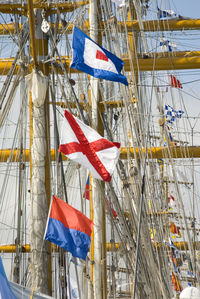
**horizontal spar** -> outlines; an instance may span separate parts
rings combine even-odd
[[[184,147],[176,146],[168,148],[169,147],[155,147],[149,148],[147,149],[148,153],[148,158],[151,159],[167,159],[171,158],[175,159],[200,158],[200,146],[192,146]],[[3,162],[20,162],[20,150],[18,149],[11,150],[9,149],[3,149],[5,150],[0,150],[0,163]],[[128,150],[132,158],[134,158],[134,150],[132,147],[127,150],[127,148],[123,147],[120,150],[120,158],[123,159],[127,159],[127,152]],[[27,150],[23,150],[23,162],[29,162],[30,160],[30,153],[29,149],[25,149]],[[135,148],[135,151],[138,156],[144,155],[145,153],[145,148]],[[51,150],[50,152],[51,156],[51,161],[56,161],[56,150],[52,149]],[[67,160],[66,156],[62,155],[63,160]]]
[[[142,23],[144,30],[145,31],[149,32],[154,31],[170,31],[189,30],[196,30],[200,29],[200,19],[176,19],[168,20],[170,19],[166,20],[151,20],[143,21]],[[140,30],[138,21],[134,20],[135,21],[127,21],[126,24],[128,32],[134,31],[133,30],[133,29],[138,31]],[[120,27],[124,28],[124,22],[117,22],[119,29]]]
[[[176,159],[196,158],[200,158],[200,146],[189,146],[185,147],[181,146],[174,146],[170,147],[155,147],[147,148],[148,158],[151,159],[167,159],[171,158]],[[126,159],[127,157],[127,148],[123,147],[122,147],[120,151],[120,155],[121,159]],[[146,150],[144,149],[146,148],[135,148],[135,151],[138,156],[145,155]],[[134,150],[132,146],[129,150],[130,151],[130,155],[134,158]]]
[[[181,52],[177,53],[181,56],[176,56],[176,52],[173,52],[172,56],[168,53],[169,57],[162,56],[162,53],[151,53],[152,55],[154,54],[156,58],[149,57],[147,58],[140,58],[141,55],[138,56],[138,65],[137,67],[136,60],[133,60],[133,62],[134,70],[143,71],[154,71],[174,70],[193,69],[199,69],[200,67],[200,52],[198,51],[194,51],[190,56],[186,56],[186,52]],[[127,58],[123,58],[124,64],[124,68],[127,72],[131,71],[131,67],[130,60]]]
[[[122,100],[118,100],[114,101],[114,100],[112,101],[103,101],[98,103],[98,108],[101,112],[106,110],[106,108],[113,108],[124,107],[124,101]],[[68,109],[67,108],[69,107],[73,109],[73,108],[77,108],[77,106],[76,102],[68,102],[67,104],[63,102],[56,102],[55,104],[60,107]],[[79,103],[83,110],[84,110],[88,111],[88,107],[92,108],[91,107],[91,106],[88,102],[86,103],[82,101],[79,101]],[[137,99],[133,98],[129,101],[128,102],[127,104],[132,104],[137,102]],[[52,102],[49,103],[52,104]]]
[[[148,71],[157,70],[155,71],[186,69],[200,69],[200,52],[198,51],[187,52],[183,51],[184,52],[180,52],[166,53],[164,56],[163,53],[150,53],[156,57],[155,59],[151,57],[143,58],[142,59],[141,54],[138,54],[138,59],[132,61],[135,71],[139,70],[140,71]],[[14,58],[8,58],[4,59],[0,59],[0,75],[7,75],[12,65]],[[71,58],[67,57],[61,57],[63,63],[67,72],[76,73],[80,73],[82,72],[75,69],[70,68]],[[130,59],[126,57],[122,58],[124,62],[124,68],[127,72],[131,71],[131,66]],[[56,69],[58,73],[63,73],[61,68],[57,66]],[[19,65],[16,66],[15,75],[19,66]],[[59,60],[55,58],[55,60],[59,65]],[[50,71],[51,73],[51,66]]]
[[[17,246],[13,244],[9,245],[0,245],[0,252],[7,253],[12,253],[16,252]],[[107,250],[108,252],[112,251],[116,251],[120,249],[120,243],[106,243]],[[185,242],[181,241],[179,242],[173,242],[177,249],[182,250],[188,250],[188,242]],[[28,253],[31,251],[30,245],[28,244],[24,244],[26,245],[21,245],[19,249],[20,249],[21,252]],[[153,246],[159,248],[162,246],[166,248],[168,248],[168,246],[164,244],[158,243],[154,243],[153,241]],[[200,248],[200,242],[193,242],[193,248],[197,250],[199,250]],[[59,247],[53,244],[52,243],[51,249],[52,247],[52,251],[58,251]]]
[[[80,1],[74,2],[74,1],[63,3],[52,3],[40,1],[41,2],[34,2],[33,5],[33,9],[43,9],[47,10],[47,15],[50,14],[57,14],[57,9],[59,9],[62,13],[66,12],[70,12],[74,11],[74,9],[87,5],[89,2],[90,1]],[[5,4],[1,3],[0,8],[0,13],[11,14],[26,15],[26,17],[28,12],[28,8],[27,4],[22,5],[19,3],[9,3]]]
[[[9,245],[0,245],[0,252],[8,253],[12,253],[16,252],[17,246],[13,244]],[[20,245],[19,250],[22,252],[29,253],[31,250],[30,244],[26,244],[24,245]],[[110,244],[112,243],[107,243],[107,251],[111,251],[112,250],[110,249],[115,250],[113,249],[118,250],[120,243]],[[59,247],[53,244],[52,243],[51,249],[52,247],[52,251],[58,251],[59,249]]]
[[[200,28],[200,19],[174,19],[172,20],[156,20],[144,21],[142,22],[144,29],[144,31],[150,32],[155,31],[169,31],[192,30],[199,30]],[[134,21],[126,21],[126,25],[124,22],[115,22],[118,26],[118,30],[121,32],[125,32],[125,26],[128,32],[138,31],[140,30],[139,26],[139,22],[136,20],[132,20]],[[0,35],[5,35],[10,33],[14,34],[17,33],[15,23],[10,23],[6,24],[0,24]],[[73,29],[73,23],[68,23],[66,32],[67,34],[71,34]],[[84,25],[80,27],[84,30],[89,30],[89,22],[87,19],[84,24]],[[61,23],[60,23],[58,27],[58,34],[62,33],[64,28]],[[106,25],[103,21],[100,27],[104,27]],[[19,24],[19,30],[21,30],[21,24]],[[52,27],[55,27],[55,24],[53,24]],[[65,5],[67,4],[66,2]]]

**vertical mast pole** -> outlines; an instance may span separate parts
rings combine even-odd
[[[101,183],[96,179],[92,179],[92,197],[94,202],[93,206],[94,226],[94,258],[93,279],[94,295],[94,299],[106,299],[107,288],[106,281],[107,280],[106,273],[106,252],[105,223],[105,212],[102,205],[104,198],[102,200]],[[100,101],[99,84],[99,80],[93,77],[90,78],[91,92],[92,114],[92,124],[93,128],[97,130],[103,136],[103,130],[98,107],[98,102]],[[95,42],[99,43],[100,39],[98,31],[98,8],[99,0],[90,0],[89,7],[89,16],[90,32],[90,36]]]
[[[31,232],[30,236],[31,252],[31,283],[32,289],[36,290],[42,293],[48,294],[51,293],[51,268],[50,255],[47,244],[43,239],[47,218],[48,204],[50,201],[50,171],[49,148],[49,116],[48,95],[46,95],[45,103],[38,106],[33,105],[30,114],[30,126],[31,138],[30,142],[31,148],[31,155],[30,159],[31,163],[30,167],[31,171]],[[33,60],[33,69],[41,69],[45,75],[48,75],[48,69],[45,65],[45,68],[39,63],[41,59],[48,55],[48,41],[41,30],[41,23],[42,19],[41,14],[41,10],[37,10],[34,16],[32,1],[28,0],[29,23],[31,36],[31,49]],[[35,19],[37,22],[35,29]]]
[[[15,265],[13,275],[14,282],[18,283],[19,285],[20,281],[20,272],[21,252],[20,248],[21,240],[21,223],[22,213],[21,209],[23,192],[22,191],[23,185],[22,181],[23,181],[23,137],[23,131],[22,116],[23,112],[21,110],[21,112],[20,119],[21,117],[20,126],[20,155],[19,160],[20,158],[19,165],[19,176],[18,195],[18,212],[17,231],[16,248]],[[21,104],[21,108],[24,102],[24,90],[25,92],[24,80],[22,80],[20,88]]]

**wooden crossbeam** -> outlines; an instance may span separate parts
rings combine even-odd
[[[57,8],[59,9],[61,13],[70,12],[71,12],[80,7],[87,5],[90,2],[88,1],[69,2],[61,3],[52,3],[40,1],[41,2],[37,2],[33,3],[33,9],[43,9],[47,10],[47,15],[50,14],[56,14],[57,12]],[[16,4],[11,3],[7,3],[5,4],[1,3],[0,8],[0,13],[11,14],[26,15],[27,17],[28,8],[27,4],[22,5],[19,3],[14,3]]]
[[[156,31],[170,31],[191,30],[199,30],[200,28],[200,19],[175,19],[171,20],[159,20],[143,21],[144,32],[145,31],[149,32]],[[134,20],[135,21],[126,21],[126,25],[122,22],[116,22],[119,32],[125,32],[125,26],[128,32],[132,32],[134,30],[139,31],[139,25],[138,21]],[[16,31],[15,23],[10,23],[6,24],[0,24],[0,34],[4,35],[10,33],[14,34]],[[73,27],[73,23],[68,23],[67,26],[67,33],[72,33]],[[88,30],[89,26],[89,22],[90,21],[86,20],[82,27],[83,27],[83,30]],[[60,23],[58,27],[58,33],[62,33],[63,27],[61,23]],[[64,7],[66,10],[66,5],[70,6],[69,5],[69,3],[64,3],[63,9]],[[102,21],[101,27],[102,27],[106,26],[105,25]],[[19,25],[19,29],[21,30],[21,25]],[[63,3],[60,3],[60,5],[63,4]],[[25,8],[26,12],[27,8]],[[54,27],[54,23],[52,26]]]
[[[0,252],[5,253],[15,253],[16,251],[16,245],[14,244],[10,244],[12,245],[0,245]],[[173,242],[177,249],[182,250],[188,250],[188,242],[181,241],[179,242]],[[113,243],[108,243],[106,244],[107,250],[108,252],[113,251],[117,251],[120,247],[120,243],[116,243],[112,244]],[[30,244],[23,244],[25,245],[21,245],[20,250],[25,253],[29,253],[30,251]],[[193,242],[193,248],[197,250],[199,250],[200,248],[200,242]],[[153,243],[153,246],[159,248],[163,246],[166,248],[168,248],[169,247],[164,244],[158,243]],[[59,247],[53,244],[52,243],[51,249],[52,247],[52,251],[58,251],[58,249]]]
[[[12,245],[0,245],[0,252],[7,253],[12,253],[16,252],[16,245],[14,244],[10,244]],[[118,250],[119,246],[119,243],[111,244],[112,243],[107,243],[107,251],[109,251],[113,250],[113,245],[115,248],[115,250]],[[26,245],[21,245],[20,247],[20,251],[28,253],[30,252],[30,244],[24,244]],[[53,244],[52,245],[52,250],[54,251],[58,251],[59,249],[59,247]]]
[[[101,111],[105,111],[106,108],[113,108],[124,107],[124,101],[122,100],[118,100],[114,101],[114,100],[112,101],[105,101],[99,102],[99,108]],[[69,105],[71,109],[76,108],[77,108],[77,104],[74,102],[70,102],[67,104],[63,102],[56,102],[55,104],[63,108],[68,108]],[[79,103],[82,108],[82,109],[87,111],[89,106],[89,103],[86,103],[82,101],[79,102]],[[136,100],[138,99],[133,98],[132,100],[127,103],[132,104],[138,101]],[[52,104],[52,102],[49,103]]]
[[[148,148],[147,150],[149,159],[169,159],[171,158],[176,159],[199,158],[200,158],[200,146],[193,146],[183,147],[176,146],[168,148],[169,147],[156,147]],[[20,150],[18,149],[11,150],[9,149],[3,149],[5,150],[0,150],[0,163],[9,161],[12,162],[18,162],[20,161],[19,156],[20,158]],[[127,148],[123,147],[120,150],[120,158],[123,159],[127,159],[127,151],[129,151],[131,158],[134,158],[134,150],[132,147],[127,150]],[[29,148],[25,150],[23,150],[23,161],[25,162],[29,162],[30,154]],[[138,156],[140,155],[144,155],[145,153],[145,148],[135,148],[135,151]],[[51,156],[51,161],[55,161],[56,159],[56,150],[52,149],[51,150],[50,152]],[[63,161],[67,160],[66,156],[62,155]]]
[[[133,60],[133,65],[135,70],[139,69],[141,71],[150,71],[154,70],[156,71],[186,69],[200,69],[200,51],[184,52],[173,52],[172,54],[166,53],[167,54],[159,53],[154,53],[155,59],[151,57],[147,58],[143,58],[138,54],[138,60]],[[7,75],[11,66],[13,62],[14,58],[5,58],[0,60],[0,75]],[[71,58],[67,57],[61,57],[62,60],[65,66],[66,70],[72,73],[80,73],[80,71],[74,69],[70,69]],[[123,58],[124,64],[124,68],[127,72],[131,71],[130,61],[128,57]],[[62,73],[61,67],[57,67],[57,72]],[[17,73],[19,67],[17,64],[15,73]],[[57,59],[56,61],[59,66],[59,60]]]
[[[200,29],[200,19],[175,19],[171,20],[154,20],[144,21],[142,22],[144,30],[148,32],[153,31],[170,31],[189,30],[196,30]],[[131,31],[135,30],[139,31],[139,22],[134,20],[133,22],[127,21],[126,24],[128,32],[133,32]],[[125,26],[123,22],[118,22],[118,27],[121,32]]]

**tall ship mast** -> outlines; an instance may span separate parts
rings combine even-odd
[[[199,80],[200,56],[195,41],[199,38],[200,19],[192,19],[190,15],[182,16],[179,7],[173,7],[173,1],[121,0],[58,1],[52,0],[0,1],[0,134],[1,138],[0,161],[0,192],[1,196],[0,223],[1,231],[0,254],[8,281],[8,289],[14,298],[70,298],[91,299],[200,298],[200,262],[199,164],[200,153],[199,118]],[[53,234],[47,238],[50,222],[55,218],[67,227],[62,236]],[[68,230],[79,248],[76,252],[67,244],[67,249],[57,240],[68,238]],[[53,212],[55,199],[62,205],[61,213],[68,209],[72,211],[68,216],[59,216]],[[83,222],[74,219],[73,215],[78,215],[90,224],[89,236]],[[1,284],[0,275],[0,297],[9,298]],[[88,251],[82,244],[89,240]]]

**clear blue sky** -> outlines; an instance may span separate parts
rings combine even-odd
[[[200,0],[172,0],[170,2],[172,6],[171,8],[175,8],[174,9],[177,13],[186,17],[199,18],[200,18]],[[163,0],[162,1],[163,3]]]

